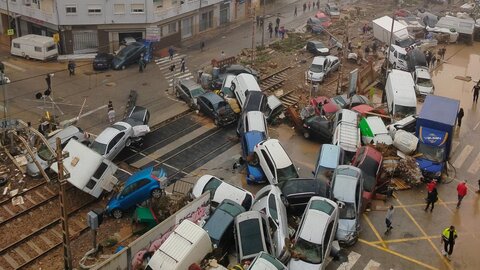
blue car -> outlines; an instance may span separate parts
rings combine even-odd
[[[160,198],[166,185],[167,175],[164,169],[160,168],[156,169],[152,166],[142,170],[134,174],[129,177],[120,191],[114,195],[107,205],[106,210],[106,214],[111,214],[117,219],[121,218],[124,212],[145,201],[152,197],[156,199]]]
[[[241,140],[242,152],[242,156],[246,163],[246,168],[247,176],[246,178],[247,184],[257,183],[261,183],[265,182],[265,176],[260,166],[258,158],[255,157],[254,150],[255,146],[260,142],[266,139],[266,136],[264,132],[256,131],[245,132]]]

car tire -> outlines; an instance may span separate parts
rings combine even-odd
[[[8,181],[6,176],[1,176],[0,179],[0,186],[4,186]]]
[[[157,199],[161,198],[162,194],[163,196],[163,191],[160,189],[156,189],[152,190],[151,194],[152,198]]]
[[[178,98],[180,98],[180,94],[176,89],[175,91],[175,96]]]
[[[131,145],[131,139],[129,138],[128,137],[125,143],[125,146],[128,147]]]
[[[218,119],[216,117],[214,120],[214,124],[218,127],[220,127],[221,126]]]
[[[126,68],[125,64],[124,66],[123,64],[121,67],[121,70],[125,70]]]
[[[396,69],[396,63],[393,63],[392,67],[394,68],[392,69]]]
[[[116,219],[120,219],[123,215],[123,212],[119,209],[114,209],[112,212],[112,216]]]
[[[311,136],[311,135],[308,131],[304,131],[303,135],[305,139],[309,139]]]
[[[25,59],[28,60],[30,59],[29,55],[25,55]]]

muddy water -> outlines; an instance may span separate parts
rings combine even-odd
[[[476,106],[473,106],[472,98],[473,96],[472,89],[476,81],[480,80],[480,43],[475,42],[473,46],[458,44],[447,46],[447,51],[444,62],[435,68],[432,73],[432,76],[435,87],[435,95],[443,96],[461,100],[461,106],[466,111],[466,115],[478,112]],[[463,80],[455,79],[456,76],[462,76],[464,77],[471,76],[472,80],[469,82]]]

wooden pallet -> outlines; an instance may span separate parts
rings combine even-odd
[[[403,180],[398,178],[393,178],[391,181],[391,183],[397,191],[398,190],[402,190],[411,189],[411,186]]]
[[[293,95],[293,93],[292,91],[280,97],[280,99],[283,103],[285,107],[289,107],[297,105],[299,101],[299,96]]]
[[[261,81],[260,86],[263,92],[264,91],[268,91],[274,89],[276,89],[283,85],[283,84],[286,80],[287,76],[287,73],[284,71],[278,73],[268,77]]]

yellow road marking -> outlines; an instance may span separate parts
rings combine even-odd
[[[391,250],[387,248],[381,247],[375,244],[369,242],[362,239],[359,239],[359,241],[363,243],[373,247],[389,253],[414,263],[422,266],[426,268],[434,270],[438,270],[438,268],[434,268],[436,267],[424,263],[413,258],[402,254],[395,251]]]
[[[431,240],[432,239],[426,239],[430,244],[433,248],[435,252],[436,252],[443,261],[448,268],[449,269],[453,269],[449,262],[441,253]],[[418,223],[408,210],[407,208],[403,208],[404,211],[407,215],[417,227],[423,235],[425,237],[427,237],[427,235],[425,231],[423,229]],[[397,198],[396,197],[396,201],[397,201],[399,205],[403,205],[401,201]]]
[[[444,200],[439,199],[441,198],[439,196],[438,199],[439,203],[445,207],[450,213],[454,214],[452,210],[446,205],[448,204],[455,204],[458,202],[447,202],[449,203],[442,201]]]
[[[380,241],[379,241],[382,245],[384,248],[388,248],[387,247],[379,233],[366,214],[363,214],[364,217],[370,227],[376,236]]]
[[[381,244],[382,242],[387,243],[399,243],[411,241],[423,240],[440,238],[442,236],[436,235],[438,236],[428,236],[414,237],[406,238],[394,239],[379,241],[369,241],[369,243],[374,244]],[[365,239],[364,241],[366,241]]]

